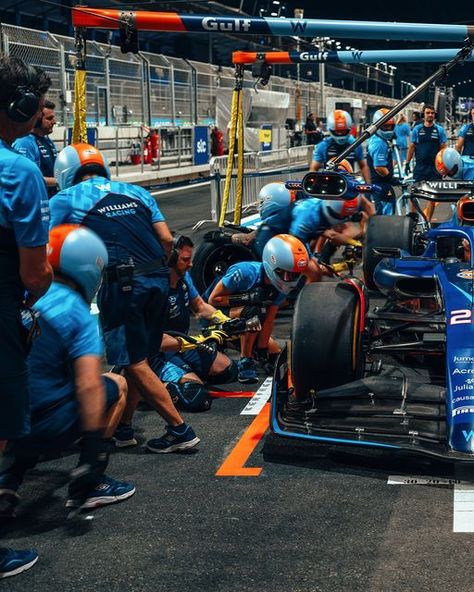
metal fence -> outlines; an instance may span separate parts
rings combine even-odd
[[[308,172],[313,146],[302,146],[281,150],[245,153],[244,158],[244,174],[242,207],[243,211],[255,208],[258,202],[258,195],[261,188],[268,183],[301,178],[303,172]],[[214,222],[219,219],[228,160],[228,156],[212,157],[210,162],[211,184],[211,218]],[[230,192],[226,215],[233,213],[235,208],[236,194],[236,170],[232,175]],[[237,167],[237,157],[234,157],[234,169]]]
[[[87,121],[89,126],[144,125],[156,127],[174,127],[214,124],[217,90],[221,88],[233,88],[235,78],[233,68],[225,67],[151,53],[123,54],[117,46],[87,41]],[[29,64],[41,66],[47,70],[53,82],[48,96],[58,105],[58,124],[68,127],[72,124],[72,107],[74,99],[74,75],[75,55],[73,38],[0,23],[1,47],[4,53],[18,56]],[[290,97],[288,117],[295,118],[297,95],[300,96],[302,112],[324,113],[319,85],[308,81],[299,82],[279,76],[272,76],[267,90],[289,93]],[[341,102],[349,98],[360,98],[363,105],[392,105],[395,100],[343,89],[326,86],[324,94],[327,98],[334,96]],[[250,72],[245,71],[244,87],[253,87],[255,82]]]

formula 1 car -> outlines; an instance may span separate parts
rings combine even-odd
[[[275,435],[337,445],[406,451],[420,455],[456,461],[474,461],[474,182],[454,181],[436,181],[413,185],[411,198],[421,214],[418,199],[449,203],[454,210],[452,219],[433,228],[425,219],[420,223],[412,216],[374,216],[369,222],[365,245],[364,275],[370,288],[376,288],[385,298],[373,292],[377,305],[369,307],[368,288],[355,278],[306,285],[302,290],[295,306],[291,340],[291,355],[284,349],[276,365],[272,397],[271,428]]]

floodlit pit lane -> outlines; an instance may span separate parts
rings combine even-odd
[[[64,503],[68,473],[76,459],[72,456],[42,462],[28,477],[21,491],[22,499],[17,518],[2,526],[3,544],[18,548],[32,546],[41,553],[37,568],[3,584],[8,592],[48,591],[77,592],[245,592],[392,592],[452,590],[470,591],[473,533],[461,533],[457,525],[474,526],[466,517],[472,508],[472,495],[444,467],[387,456],[379,457],[352,450],[329,449],[298,441],[285,441],[265,433],[268,409],[264,387],[256,400],[248,394],[217,397],[208,413],[185,415],[202,440],[197,454],[152,455],[140,447],[146,439],[162,433],[163,423],[153,411],[136,412],[139,447],[112,453],[109,475],[136,483],[137,493],[128,501],[98,510],[87,532],[66,529]],[[186,232],[209,206],[208,187],[164,196],[159,202],[173,229]],[[288,337],[292,311],[284,311],[276,326],[276,338]],[[243,413],[244,409],[255,411],[261,405],[259,415]],[[187,219],[177,216],[184,211]]]

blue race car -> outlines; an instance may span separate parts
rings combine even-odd
[[[413,186],[411,198],[420,215],[394,216],[374,216],[369,222],[364,249],[364,277],[377,304],[369,306],[367,286],[355,278],[311,284],[303,289],[295,305],[291,341],[291,357],[286,349],[282,352],[275,371],[272,402],[271,427],[275,435],[329,444],[406,451],[427,456],[460,461],[474,461],[474,182],[438,181]],[[420,198],[431,201],[449,203],[453,211],[452,219],[434,228],[421,218]]]

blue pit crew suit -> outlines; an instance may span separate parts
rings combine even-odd
[[[161,380],[166,383],[172,382],[177,383],[188,373],[195,373],[201,380],[215,384],[219,382],[219,376],[209,376],[210,369],[217,356],[217,350],[210,352],[197,349],[179,353],[161,353],[153,357],[150,361],[150,365]],[[186,272],[185,276],[179,279],[176,288],[170,287],[168,298],[168,314],[165,326],[164,332],[175,331],[188,335],[190,329],[191,309],[191,301],[197,298],[199,294],[192,281],[190,274]]]
[[[346,144],[338,144],[330,137],[326,137],[323,141],[316,145],[313,151],[312,161],[316,161],[321,163],[324,168],[328,161],[342,153],[348,146],[352,145],[355,141],[354,137],[348,136]],[[346,158],[355,171],[355,163],[364,159],[364,154],[362,146],[359,145],[354,151],[349,154]]]
[[[461,130],[459,132],[458,137],[464,138],[464,142],[462,154],[464,156],[474,156],[474,123],[470,123],[462,126]]]
[[[43,178],[38,168],[30,161],[18,153],[9,145],[0,138],[0,439],[10,440],[27,434],[30,430],[26,356],[28,349],[26,339],[27,332],[21,322],[20,311],[25,295],[19,272],[19,247],[31,248],[46,245],[48,241],[48,199]]]
[[[37,165],[42,173],[43,177],[54,177],[54,165],[58,154],[54,142],[47,136],[39,136],[33,133],[31,133],[26,136],[20,138],[15,141],[13,146],[18,152],[26,157]],[[58,190],[54,187],[47,187],[47,192],[51,198]]]
[[[107,248],[109,259],[104,282],[98,294],[97,301],[106,344],[107,359],[110,364],[125,366],[143,361],[151,355],[159,352],[167,309],[167,299],[169,287],[169,274],[164,250],[153,227],[153,223],[165,221],[154,199],[146,190],[138,186],[112,181],[102,177],[94,177],[57,193],[50,201],[51,217],[51,227],[64,223],[75,223],[88,227],[101,237]],[[124,291],[119,282],[119,266],[130,264],[142,269],[144,273],[130,277]]]
[[[378,189],[372,193],[372,199],[374,203],[377,215],[392,215],[395,210],[395,196],[391,183],[386,181],[386,177],[381,177],[375,170],[376,167],[384,167],[388,169],[389,173],[389,179],[393,178],[393,151],[388,141],[376,134],[367,141],[367,157],[372,183],[378,185]]]
[[[435,158],[442,144],[447,143],[447,137],[444,128],[440,125],[435,123],[433,126],[426,126],[423,124],[418,124],[412,129],[411,140],[415,145],[415,152],[416,164],[413,173],[414,181],[436,180],[442,178],[435,168]]]
[[[75,360],[84,356],[102,357],[104,348],[97,320],[90,313],[89,307],[79,293],[64,284],[53,282],[47,293],[37,301],[34,307],[39,314],[40,334],[34,342],[28,359],[29,377],[29,387],[31,402],[31,430],[30,434],[9,444],[8,452],[15,460],[13,464],[0,473],[0,488],[17,489],[21,483],[26,470],[34,467],[40,455],[46,453],[57,452],[71,445],[81,434],[78,404],[75,394],[75,386],[74,364]],[[119,393],[115,382],[109,378],[103,377],[106,394],[106,405],[108,409],[117,402]]]

